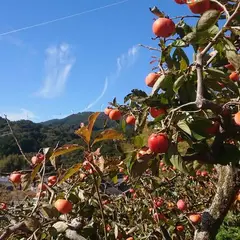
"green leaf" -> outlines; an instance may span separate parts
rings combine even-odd
[[[191,134],[191,129],[190,128],[185,120],[181,120],[183,121],[179,121],[177,124],[177,125],[181,130],[185,132],[189,135],[191,136],[192,132]]]
[[[77,163],[79,164],[76,164],[72,167],[67,170],[63,177],[60,181],[59,184],[60,184],[67,180],[76,173],[77,173],[82,166],[82,163]]]
[[[174,43],[173,41],[171,45],[174,47],[187,47],[188,45],[185,41],[181,39],[178,39],[174,41]]]
[[[212,37],[216,35],[219,31],[219,28],[215,25],[214,25],[205,32],[202,33],[209,35],[208,36],[208,37]]]
[[[174,82],[173,87],[174,92],[177,93],[178,93],[179,88],[182,86],[185,80],[185,76],[184,75],[180,75],[182,76],[178,77],[178,79]]]
[[[174,166],[180,171],[187,174],[191,174],[191,173],[186,166],[186,164],[185,164],[177,150],[177,146],[175,144],[171,144],[169,148],[167,153],[166,153],[164,157],[165,157],[165,161],[170,161],[172,164]]]
[[[67,144],[63,145],[62,147],[60,147],[53,151],[53,152],[50,158],[50,161],[55,159],[57,157],[61,155],[62,155],[75,151],[80,149],[84,149],[84,147],[77,144]]]
[[[206,139],[204,138],[208,137],[207,128],[211,127],[212,126],[212,122],[210,120],[206,119],[195,119],[194,121],[189,124],[192,134],[192,135],[195,139],[200,141],[201,140]]]
[[[116,175],[111,179],[114,184],[117,184],[118,182],[118,176]]]
[[[204,31],[210,28],[214,25],[215,25],[218,20],[220,16],[220,12],[217,10],[209,10],[205,12],[204,12],[199,20],[198,19],[197,25],[196,27],[197,31]]]
[[[226,53],[226,56],[229,62],[234,66],[236,70],[240,70],[240,57],[237,53],[237,51],[235,47],[231,41],[225,38],[223,39],[224,43],[224,49]]]
[[[131,100],[135,102],[143,102],[148,96],[144,91],[136,89],[133,89],[130,94],[127,95],[124,99],[124,103],[129,102],[127,101]]]
[[[184,49],[178,48],[176,48],[173,54],[173,58],[175,61],[174,65],[175,64],[177,69],[184,70],[188,67],[189,63],[189,60],[186,54],[183,50]]]
[[[220,70],[213,68],[209,68],[205,70],[206,72],[215,78],[226,78],[226,73]]]
[[[123,140],[124,138],[123,134],[114,129],[108,129],[102,132],[97,136],[93,142],[92,146],[93,145],[98,142],[105,140]]]
[[[140,148],[144,146],[145,144],[144,145],[144,140],[143,136],[139,135],[138,135],[134,137],[134,145],[138,148]]]

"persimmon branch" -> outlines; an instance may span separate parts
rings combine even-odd
[[[194,240],[208,240],[215,239],[216,234],[218,231],[229,209],[234,201],[234,199],[240,187],[240,170],[232,166],[229,165],[225,166],[219,166],[219,177],[217,185],[217,191],[211,204],[210,208],[205,210],[202,214],[202,223],[200,229],[196,230]]]
[[[139,44],[140,47],[143,47],[149,49],[147,50],[152,50],[160,52],[162,51],[160,49],[149,46],[143,45],[144,44]]]
[[[102,203],[100,194],[98,185],[96,177],[94,173],[93,172],[93,177],[95,189],[97,194],[99,206],[100,206],[100,209],[103,223],[104,233],[105,240],[107,240],[106,224],[103,210],[103,205]]]
[[[24,153],[22,149],[20,144],[19,143],[17,138],[14,133],[10,123],[7,117],[7,115],[4,115],[5,117],[6,122],[13,137],[18,147],[21,154],[26,161],[31,165],[30,159],[29,161],[28,159]]]
[[[218,113],[220,112],[222,108],[218,105],[213,102],[206,99],[204,97],[203,70],[203,58],[204,56],[210,49],[214,44],[219,37],[224,33],[225,29],[238,13],[238,11],[240,7],[240,3],[239,2],[233,14],[229,17],[224,25],[221,29],[215,36],[209,44],[205,47],[203,51],[197,53],[196,60],[197,81],[197,89],[196,100],[196,104],[199,109],[210,109],[215,112]]]
[[[210,1],[214,2],[220,6],[224,11],[226,15],[226,18],[229,19],[230,17],[230,15],[226,7],[224,7],[226,6],[222,4],[218,1],[216,0],[212,0]]]
[[[24,222],[20,222],[10,227],[6,227],[8,228],[4,231],[0,237],[0,240],[4,240],[8,239],[11,235],[13,233],[19,230],[21,230],[25,232],[27,231],[28,233],[28,228],[27,230],[26,226]]]

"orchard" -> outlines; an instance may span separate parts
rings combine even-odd
[[[222,236],[220,230],[224,228],[224,219],[230,215],[240,219],[240,104],[239,92],[240,88],[240,4],[238,0],[172,0],[180,7],[186,3],[190,11],[187,16],[177,16],[171,18],[158,7],[149,9],[155,18],[150,28],[152,32],[153,46],[141,45],[148,51],[152,51],[152,70],[141,79],[148,87],[150,94],[138,89],[133,89],[124,99],[123,104],[113,99],[103,113],[117,123],[117,127],[103,130],[92,136],[94,124],[100,113],[93,113],[89,118],[88,125],[80,124],[80,128],[74,133],[84,140],[85,145],[71,144],[43,148],[30,160],[22,153],[32,170],[28,173],[22,169],[12,173],[8,178],[17,191],[28,192],[33,182],[37,183],[35,196],[26,195],[25,200],[13,205],[6,203],[0,203],[0,240],[11,239],[88,239],[92,240],[113,239],[131,240],[150,239],[198,240],[227,239]],[[67,170],[57,163],[61,156],[79,150],[83,153],[77,163]],[[45,166],[50,163],[55,168],[54,174],[48,175]],[[104,143],[117,149],[113,152],[104,151]],[[230,239],[240,239],[238,234],[231,233]],[[189,17],[196,23],[191,25],[187,24]],[[193,52],[189,58],[189,48]]]

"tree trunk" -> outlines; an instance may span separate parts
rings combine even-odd
[[[240,187],[240,169],[227,165],[229,166],[219,166],[218,168],[219,178],[218,176],[217,190],[210,208],[205,210],[202,214],[202,220],[200,228],[195,231],[194,240],[214,240],[222,223],[230,208],[233,202]]]

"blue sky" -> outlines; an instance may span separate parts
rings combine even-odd
[[[0,14],[0,59],[1,63],[0,80],[1,84],[0,105],[0,115],[7,114],[11,120],[28,119],[38,122],[54,118],[61,118],[68,115],[86,110],[91,111],[99,111],[104,109],[115,96],[119,101],[135,87],[149,92],[151,90],[144,83],[145,76],[151,71],[150,58],[154,53],[137,46],[141,43],[146,45],[157,46],[157,41],[150,40],[153,36],[151,28],[154,16],[150,13],[149,8],[155,5],[173,17],[190,13],[185,5],[178,5],[172,0],[129,0],[120,4],[104,8],[59,21],[52,22],[35,27],[34,25],[78,13],[84,12],[122,1],[118,0],[90,0],[86,1],[72,0],[43,0],[39,1],[25,0],[21,1],[15,0],[1,1]],[[27,29],[11,32],[29,26],[33,26]]]

